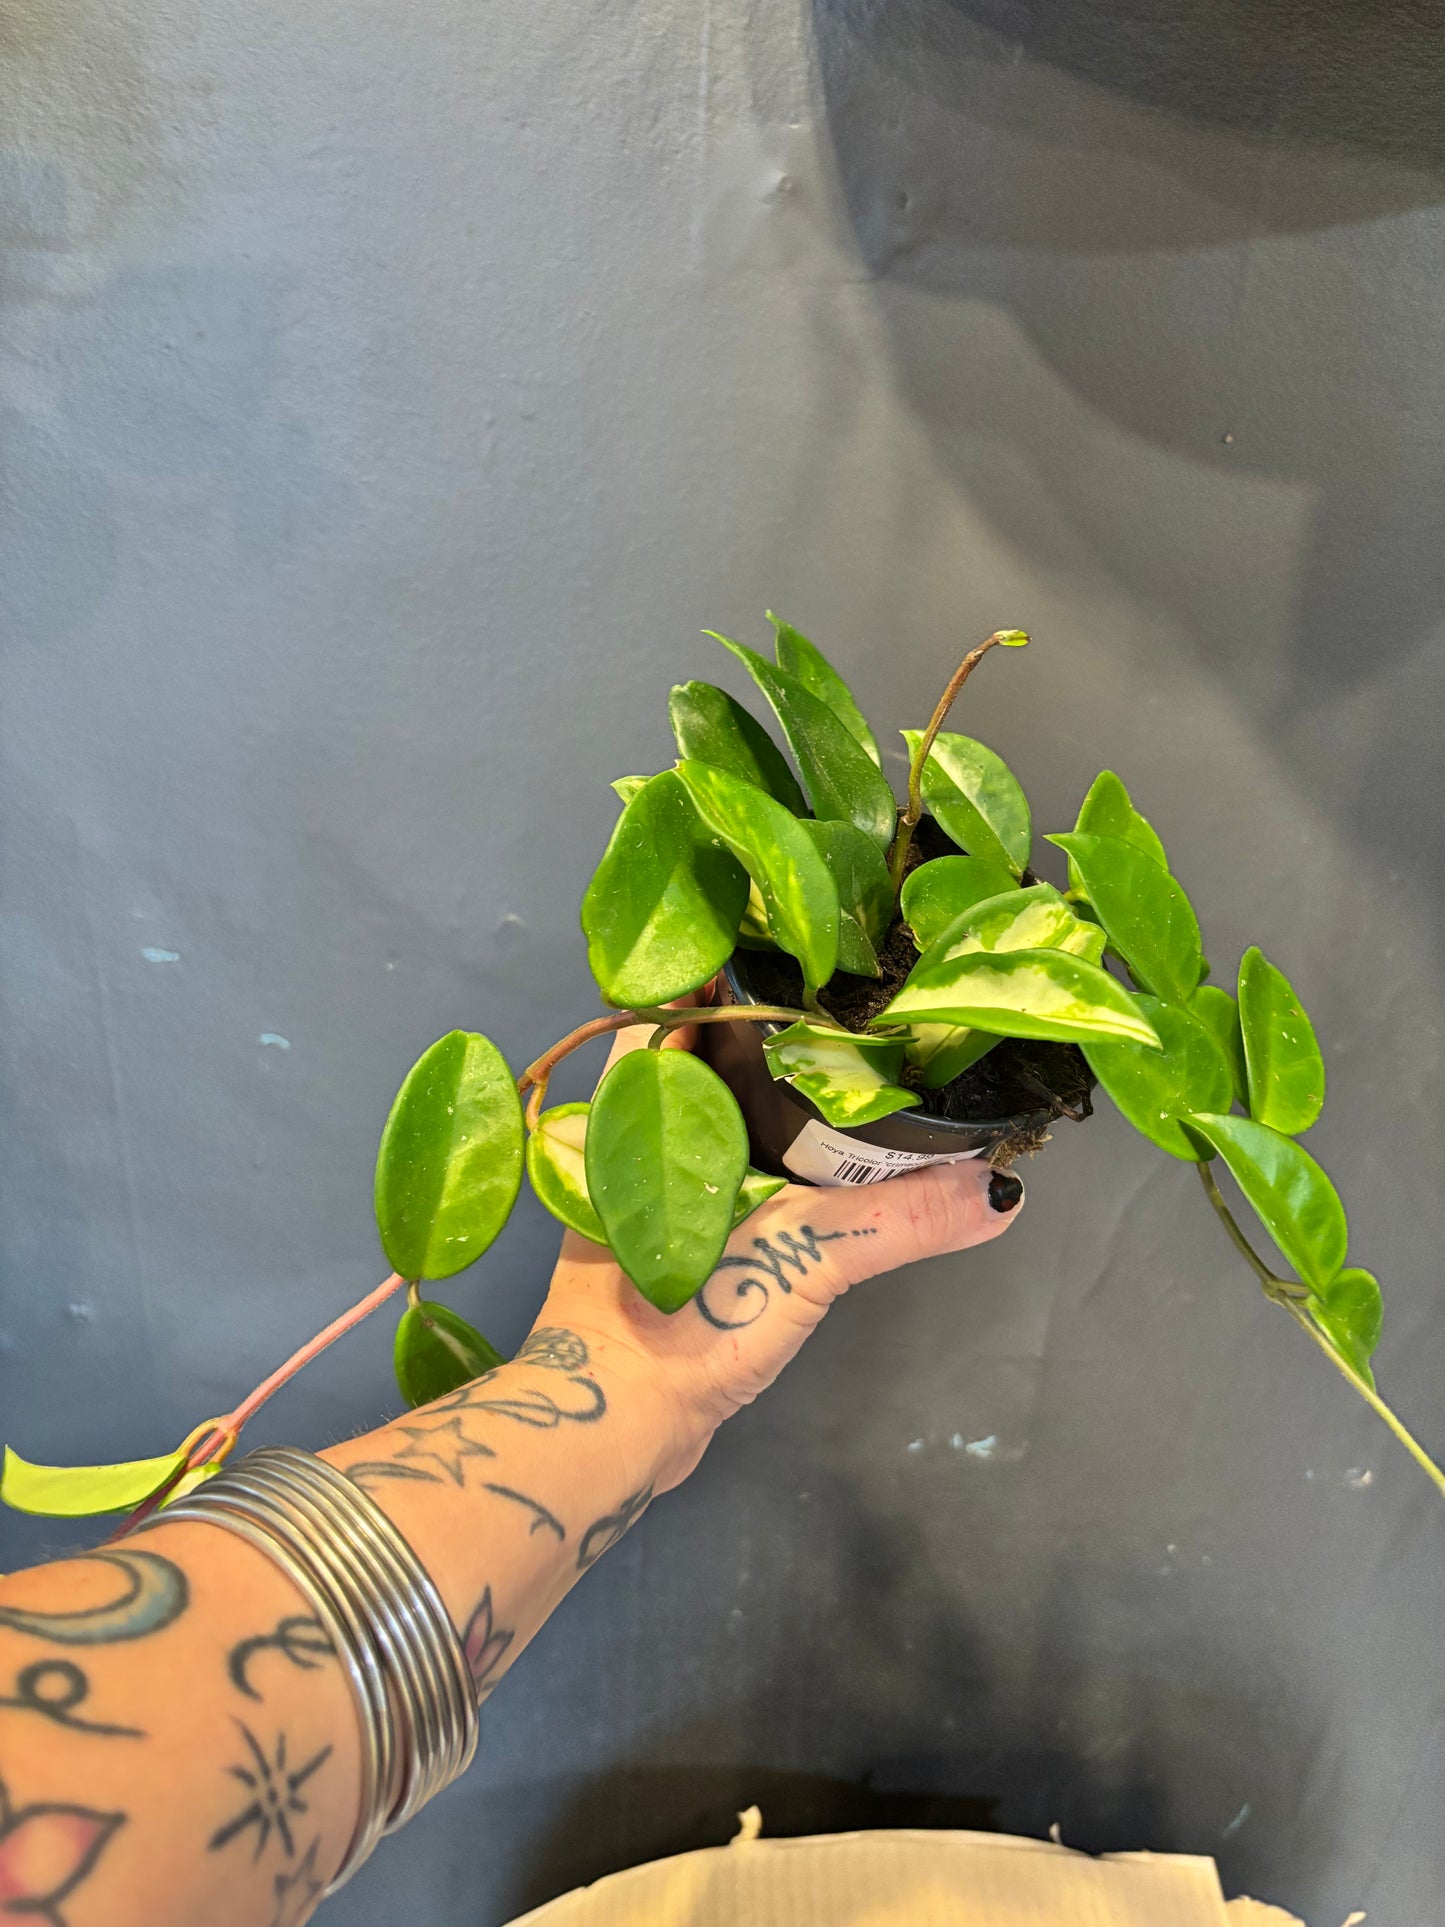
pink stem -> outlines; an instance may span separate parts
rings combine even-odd
[[[234,1437],[270,1397],[323,1351],[363,1321],[407,1282],[398,1274],[393,1273],[358,1303],[338,1317],[296,1351],[263,1381],[228,1415],[218,1422],[217,1433]],[[212,1440],[204,1441],[192,1455],[191,1464],[204,1463],[214,1453],[204,1453],[204,1446],[219,1439],[212,1433]]]
[[[231,1413],[215,1421],[191,1449],[184,1464],[125,1519],[107,1543],[121,1539],[155,1511],[186,1474],[205,1465],[236,1444],[241,1429],[269,1398],[325,1349],[356,1327],[407,1282],[395,1272],[291,1355],[283,1364],[265,1378]]]

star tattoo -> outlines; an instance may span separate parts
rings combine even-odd
[[[459,1488],[467,1482],[462,1460],[473,1457],[496,1457],[493,1449],[466,1436],[461,1415],[432,1426],[400,1426],[410,1443],[395,1455],[398,1461],[434,1461]]]
[[[287,1741],[284,1733],[277,1736],[273,1756],[269,1756],[243,1721],[235,1721],[252,1759],[250,1767],[232,1765],[226,1770],[253,1794],[246,1806],[214,1832],[207,1845],[211,1851],[217,1851],[250,1828],[256,1828],[252,1862],[259,1858],[275,1832],[288,1859],[295,1854],[295,1840],[291,1825],[292,1816],[306,1814],[309,1809],[299,1790],[333,1753],[329,1743],[302,1766],[292,1769],[287,1765]]]

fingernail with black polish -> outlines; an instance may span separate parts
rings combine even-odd
[[[1010,1213],[1019,1205],[1024,1193],[1022,1181],[1010,1172],[994,1171],[989,1180],[988,1193],[991,1208],[1000,1213]]]

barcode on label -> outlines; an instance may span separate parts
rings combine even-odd
[[[896,1167],[880,1166],[857,1160],[848,1160],[837,1165],[834,1170],[834,1181],[841,1186],[867,1184],[885,1180],[895,1173]]]
[[[784,1164],[794,1175],[818,1186],[829,1187],[871,1184],[934,1164],[980,1155],[978,1149],[946,1154],[903,1151],[873,1144],[830,1127],[818,1120],[810,1120],[782,1157]]]

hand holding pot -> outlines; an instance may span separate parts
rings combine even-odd
[[[639,1407],[669,1428],[672,1442],[658,1492],[674,1487],[695,1467],[718,1425],[769,1386],[835,1301],[854,1284],[913,1262],[978,1245],[1001,1235],[1017,1217],[1024,1187],[1011,1172],[993,1172],[981,1159],[967,1159],[869,1185],[824,1190],[789,1183],[736,1229],[715,1272],[690,1303],[669,1316],[642,1299],[606,1249],[568,1231],[537,1327],[583,1332],[594,1354],[634,1384]],[[609,1061],[647,1045],[650,1026],[619,1032]],[[698,1032],[688,1026],[670,1033],[663,1048],[691,1048]]]

